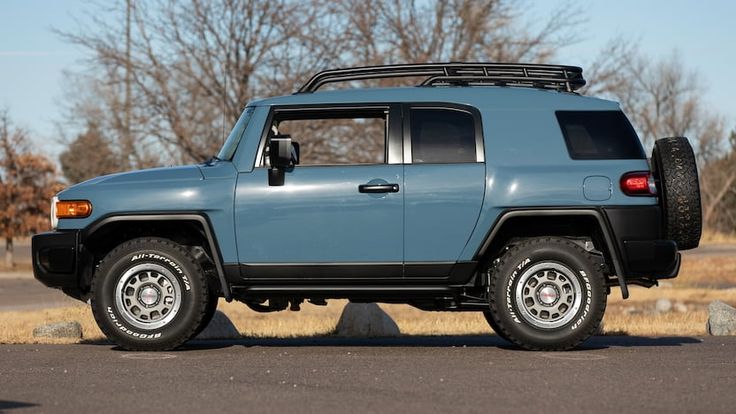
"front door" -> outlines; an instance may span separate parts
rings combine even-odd
[[[390,149],[394,140],[400,145],[400,122],[400,117],[392,117],[400,109],[383,106],[352,108],[338,106],[302,108],[281,107],[272,109],[268,123],[271,128],[264,141],[276,134],[287,135],[300,144],[300,164],[285,173],[284,186],[269,186],[267,157],[261,156],[252,172],[239,173],[235,201],[236,236],[242,277],[246,279],[333,279],[396,278],[402,276],[404,213],[403,186],[403,167]],[[265,141],[261,148],[269,148]]]

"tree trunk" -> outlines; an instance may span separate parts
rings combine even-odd
[[[13,242],[13,238],[11,237],[6,237],[6,243],[5,262],[6,266],[8,269],[13,268],[15,264],[14,263],[13,253],[14,249]]]

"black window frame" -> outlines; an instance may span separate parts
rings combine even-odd
[[[474,125],[476,161],[464,162],[429,162],[416,163],[416,165],[433,165],[456,164],[464,164],[485,163],[485,150],[483,134],[482,118],[478,109],[472,106],[459,104],[440,102],[422,102],[420,103],[407,103],[402,105],[403,125],[403,158],[406,164],[414,164],[412,152],[411,113],[412,109],[425,109],[440,110],[464,112],[472,116]]]
[[[382,110],[386,111],[387,133],[385,138],[384,157],[384,163],[307,164],[297,166],[297,168],[330,167],[365,166],[378,165],[402,164],[401,115],[400,105],[388,103],[354,104],[347,104],[308,104],[276,105],[271,107],[262,131],[259,144],[254,162],[254,168],[268,168],[265,164],[265,150],[274,119],[280,113],[290,112],[295,114],[304,113],[327,113],[331,111],[336,111],[349,113],[354,112]],[[323,118],[319,116],[307,117],[303,119],[330,119],[329,115]]]
[[[635,129],[626,115],[620,110],[614,110],[610,109],[604,110],[561,110],[555,111],[555,120],[556,120],[566,147],[568,156],[573,160],[580,161],[630,160],[647,160],[646,152],[641,144],[641,141]],[[570,113],[613,113],[620,114],[626,125],[639,144],[639,148],[640,154],[636,157],[632,157],[628,156],[624,157],[619,156],[615,157],[601,156],[599,152],[596,156],[589,156],[579,155],[575,148],[572,147],[571,141],[566,129],[563,125],[562,119],[560,119],[560,115]]]

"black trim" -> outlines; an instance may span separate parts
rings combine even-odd
[[[294,295],[298,296],[311,295],[319,295],[339,297],[353,293],[372,294],[398,293],[403,294],[426,294],[431,295],[452,293],[457,292],[457,288],[445,285],[426,285],[418,286],[414,285],[410,286],[402,285],[379,285],[375,284],[365,285],[348,285],[336,284],[314,285],[300,285],[290,284],[288,285],[262,285],[240,286],[233,286],[233,290],[266,295]]]
[[[413,262],[404,264],[398,263],[249,263],[240,265],[240,271],[236,272],[233,265],[229,266],[227,273],[228,281],[232,284],[240,284],[244,281],[260,284],[264,281],[272,281],[280,283],[289,282],[312,282],[316,284],[323,284],[331,281],[341,283],[348,281],[359,283],[373,283],[379,280],[388,285],[399,283],[422,284],[445,281],[453,285],[462,285],[468,283],[472,278],[478,266],[478,262]]]
[[[554,65],[514,63],[447,62],[449,63],[426,63],[373,66],[333,69],[317,73],[304,84],[296,93],[313,93],[325,84],[358,80],[411,77],[427,77],[419,86],[449,85],[458,86],[481,85],[513,86],[537,88],[571,92],[585,85],[581,67]]]
[[[441,262],[431,262],[429,263],[406,263],[404,270],[404,277],[409,278],[447,278],[451,273],[456,263],[450,262],[445,263]]]
[[[465,112],[472,116],[474,124],[476,151],[476,162],[481,163],[485,162],[485,148],[484,143],[482,117],[479,110],[473,106],[443,102],[411,102],[402,104],[403,132],[403,158],[405,164],[413,164],[411,130],[411,109],[434,109]],[[427,165],[431,163],[416,164],[419,165]]]
[[[376,278],[402,278],[402,263],[250,263],[241,265],[241,275],[245,280],[260,279],[270,279],[316,280],[331,279],[342,280]]]
[[[518,209],[508,210],[501,213],[494,224],[489,231],[480,247],[474,256],[475,260],[480,261],[496,235],[506,221],[515,217],[524,217],[545,216],[549,217],[560,216],[588,216],[593,217],[597,220],[609,253],[619,285],[621,289],[623,298],[626,299],[629,295],[626,283],[626,273],[621,260],[621,253],[619,247],[615,242],[607,220],[605,216],[601,211],[591,208],[540,208],[536,209]]]
[[[208,218],[203,213],[193,212],[152,212],[148,213],[116,214],[101,217],[81,231],[80,236],[80,243],[84,244],[85,240],[101,228],[106,225],[113,222],[128,221],[197,221],[202,225],[212,254],[218,277],[222,288],[223,295],[229,302],[232,298],[231,291],[226,279],[219,247],[211,229],[212,228]]]
[[[662,211],[659,205],[643,206],[609,207],[603,208],[618,243],[627,277],[649,277],[657,279],[675,277],[677,273],[678,249],[676,243],[670,240],[663,240]]]
[[[631,274],[636,274],[651,277],[657,279],[665,279],[675,277],[678,273],[680,261],[680,253],[678,252],[676,243],[671,240],[642,240],[632,241],[623,241],[625,254],[627,258],[626,264]]]
[[[79,230],[62,230],[37,234],[32,237],[32,261],[34,277],[48,287],[75,289],[79,289],[78,248]]]

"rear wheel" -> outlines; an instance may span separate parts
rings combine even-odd
[[[489,323],[501,336],[524,349],[533,350],[566,350],[574,348],[594,334],[600,326],[606,306],[607,293],[605,279],[586,251],[576,244],[566,239],[557,237],[545,237],[525,240],[510,248],[503,256],[491,275]]]
[[[159,238],[140,238],[124,242],[106,255],[100,263],[92,280],[91,293],[92,310],[99,327],[108,338],[125,349],[154,351],[174,349],[190,339],[202,323],[208,312],[210,297],[205,276],[201,267],[187,250],[170,240]]]

